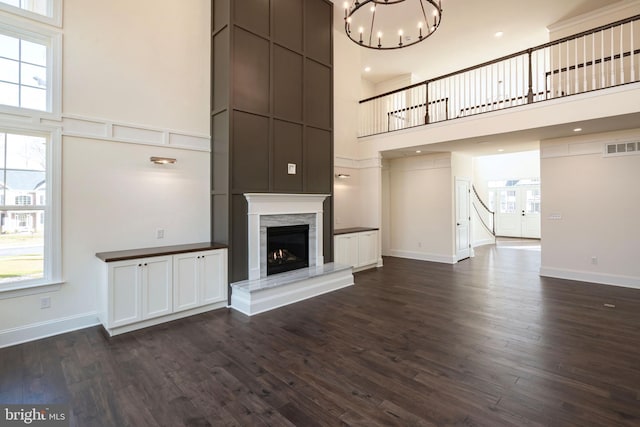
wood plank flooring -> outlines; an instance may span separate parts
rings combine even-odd
[[[100,328],[92,328],[0,350],[0,403],[68,403],[72,409],[71,425],[80,426],[431,426],[640,426],[640,291],[538,277],[540,255],[531,244],[513,241],[478,249],[476,257],[453,266],[385,257],[385,267],[356,274],[355,286],[250,318],[226,309],[107,339]]]

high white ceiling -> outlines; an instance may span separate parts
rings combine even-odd
[[[360,57],[362,77],[375,84],[409,73],[416,75],[418,81],[432,78],[533,47],[549,41],[548,27],[575,17],[620,3],[630,3],[639,0],[539,0],[535,1],[515,0],[442,0],[443,15],[441,26],[433,35],[422,42],[410,47],[388,51],[359,48],[354,50]],[[534,150],[539,149],[539,141],[543,139],[573,136],[573,127],[584,127],[589,129],[588,134],[636,127],[640,117],[638,113],[620,117],[594,120],[589,123],[573,123],[501,135],[414,147],[384,152],[383,156],[388,158],[418,155],[415,150],[420,150],[421,154],[452,151],[463,152],[474,156]],[[338,30],[336,37],[344,34],[344,0],[334,0],[335,14],[334,24]],[[504,34],[498,39],[495,34],[500,31]],[[364,67],[371,67],[371,72],[365,72]]]
[[[360,48],[362,67],[371,67],[371,71],[362,76],[374,83],[386,80],[402,74],[414,73],[421,79],[431,78],[490,60],[547,42],[548,36],[547,26],[592,11],[620,2],[620,0],[538,0],[534,1],[516,0],[442,0],[443,13],[441,26],[433,35],[422,42],[410,47],[388,51],[384,51]],[[343,0],[334,0],[335,25],[344,31]],[[499,38],[494,37],[497,31],[503,32],[503,36]],[[393,6],[385,6],[386,10],[394,11]],[[414,23],[408,23],[407,27],[414,27]]]

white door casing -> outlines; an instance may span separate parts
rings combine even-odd
[[[471,185],[469,179],[455,177],[455,216],[456,226],[455,230],[456,254],[456,261],[471,257],[471,244],[470,207],[470,189]]]

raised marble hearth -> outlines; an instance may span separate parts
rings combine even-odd
[[[232,283],[231,307],[249,316],[257,314],[352,285],[354,284],[354,280],[351,267],[332,263],[328,263],[323,265],[310,267],[273,275],[263,278]]]
[[[248,205],[248,280],[231,283],[231,307],[248,315],[253,315],[354,284],[351,267],[330,263],[324,265],[323,244],[323,230],[324,200],[329,195],[307,194],[245,193]],[[266,249],[266,228],[273,226],[298,225],[309,224],[309,267],[267,276]]]

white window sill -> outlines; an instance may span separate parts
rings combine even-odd
[[[0,287],[0,300],[20,297],[44,293],[60,291],[63,281],[53,281],[51,282],[46,282],[27,284],[21,284],[17,283],[4,287]]]

